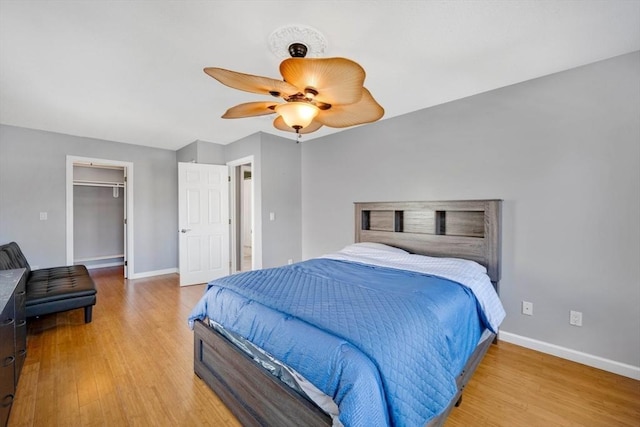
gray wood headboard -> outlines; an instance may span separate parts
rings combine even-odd
[[[438,257],[453,257],[473,260],[486,267],[490,278],[495,286],[500,279],[501,267],[501,200],[457,200],[451,201],[395,202],[355,202],[355,242],[378,242],[401,248],[413,253]]]

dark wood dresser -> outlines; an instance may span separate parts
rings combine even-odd
[[[0,270],[0,404],[0,426],[6,427],[14,398],[18,380],[26,355],[26,311],[25,307],[26,297],[25,287],[26,283],[25,269],[17,269],[13,270]]]

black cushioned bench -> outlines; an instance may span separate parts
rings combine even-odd
[[[25,268],[27,276],[26,293],[26,318],[72,310],[84,307],[85,323],[92,322],[92,308],[96,301],[96,289],[95,284],[84,265],[65,266],[42,269],[32,271],[25,257],[16,242],[0,245],[0,270]]]

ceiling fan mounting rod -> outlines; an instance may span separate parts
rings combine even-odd
[[[296,93],[296,94],[289,96],[283,99],[287,102],[302,102],[311,104],[315,104],[313,101],[303,94],[301,93]]]
[[[319,92],[315,89],[310,87],[306,87],[304,93],[305,91],[305,96],[308,98],[313,99],[313,97],[317,96]]]
[[[296,42],[289,45],[288,50],[291,57],[298,58],[302,58],[306,57],[308,51],[308,47],[304,44],[302,43]]]

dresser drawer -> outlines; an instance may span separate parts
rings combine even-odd
[[[13,400],[15,389],[15,358],[13,355],[4,357],[0,360],[0,403],[3,407],[7,404],[10,406]]]
[[[15,270],[4,270],[0,271],[0,386],[0,426],[6,426],[7,424],[17,385],[18,377],[26,355],[26,335],[27,331],[26,316],[26,295],[25,290],[26,278],[25,269],[17,269]]]
[[[20,320],[16,319],[15,338],[15,383],[16,389],[19,377],[26,358],[27,346],[27,323],[25,319]]]
[[[14,356],[15,348],[15,322],[13,301],[14,303],[14,297],[12,296],[7,305],[0,315],[0,366],[4,366],[5,359],[10,356]]]
[[[26,319],[26,290],[18,291],[14,294],[15,301],[15,316],[17,320],[22,320]]]

